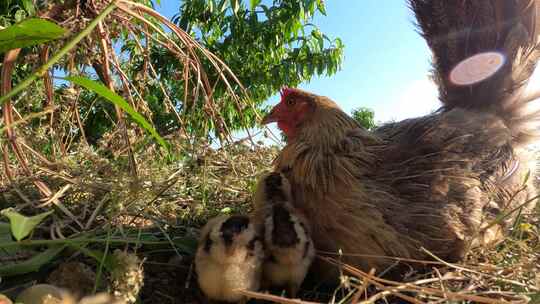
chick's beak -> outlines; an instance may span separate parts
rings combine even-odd
[[[264,125],[274,122],[277,122],[278,120],[276,113],[276,107],[275,107],[262,119],[261,124]]]

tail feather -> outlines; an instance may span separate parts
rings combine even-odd
[[[439,88],[439,98],[447,110],[457,107],[483,111],[492,111],[500,116],[510,128],[517,142],[525,143],[536,137],[534,124],[538,119],[539,113],[530,110],[527,104],[530,99],[526,95],[526,86],[540,57],[539,37],[540,29],[540,0],[487,0],[483,1],[467,0],[409,0],[410,7],[415,14],[421,33],[427,42],[433,53],[433,77]],[[460,63],[471,56],[487,52],[495,52],[502,55],[504,59],[500,68],[491,76],[481,81],[470,84],[458,84],[450,78],[451,71]]]

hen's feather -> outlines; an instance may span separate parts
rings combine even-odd
[[[416,16],[420,30],[433,53],[433,78],[438,85],[440,98],[446,109],[461,108],[495,112],[509,126],[515,141],[525,142],[536,136],[534,128],[537,124],[531,125],[531,120],[537,120],[538,114],[527,109],[528,98],[525,94],[526,85],[535,68],[540,55],[538,43],[540,25],[538,21],[539,9],[537,0],[496,0],[474,1],[418,0],[409,0],[410,5]],[[504,57],[504,64],[494,75],[483,81],[469,85],[457,85],[451,80],[450,72],[462,61],[474,55],[485,52],[497,52]],[[482,67],[470,67],[475,72]]]
[[[336,253],[341,249],[344,261],[366,270],[374,268],[381,272],[395,262],[387,256],[421,259],[430,258],[423,248],[441,258],[452,261],[459,260],[473,246],[492,244],[502,240],[505,231],[521,206],[525,214],[534,204],[534,190],[532,186],[522,189],[530,168],[525,147],[534,129],[528,124],[538,119],[538,113],[527,111],[527,99],[524,95],[524,86],[531,74],[539,55],[537,45],[537,12],[540,0],[445,1],[441,0],[410,0],[411,5],[415,12],[424,35],[434,54],[435,74],[444,108],[428,116],[388,124],[370,132],[365,130],[328,98],[299,90],[288,93],[312,104],[312,113],[298,127],[298,133],[282,150],[275,163],[276,169],[284,173],[290,181],[294,204],[312,221],[313,239],[318,250]],[[477,53],[494,50],[503,53],[507,61],[503,67],[491,77],[474,85],[457,86],[449,82],[448,73],[460,62]],[[492,223],[503,214],[508,214],[504,221]]]

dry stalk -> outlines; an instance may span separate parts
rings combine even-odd
[[[78,95],[75,101],[75,108],[76,108],[74,112],[75,113],[75,117],[77,122],[77,126],[80,131],[82,140],[87,146],[89,145],[85,132],[78,109],[78,103],[79,95]]]
[[[157,80],[158,76],[157,73],[153,65],[150,61],[148,52],[147,48],[143,48],[136,36],[131,26],[130,25],[129,29],[132,35],[134,36],[137,47],[145,54],[144,58],[144,62],[145,68],[149,69],[152,73]],[[182,118],[181,118],[180,114],[176,109],[171,99],[163,86],[163,84],[159,81],[159,86],[167,102],[168,108],[174,112],[180,126],[183,132],[187,134],[187,132],[184,127],[184,123]],[[153,37],[149,33],[143,30],[147,37]],[[151,39],[146,39],[147,43],[149,43],[148,41],[155,39],[155,38]],[[185,85],[186,87],[188,82],[184,80]],[[185,101],[187,97],[185,95],[184,99]],[[158,43],[162,43],[159,40]],[[165,46],[164,42],[162,45]]]
[[[119,8],[131,14],[139,19],[145,19],[125,6],[133,7],[157,19],[171,29],[171,30],[182,42],[196,66],[196,71],[203,85],[202,87],[205,92],[207,101],[209,106],[203,108],[210,116],[215,118],[218,123],[217,126],[221,134],[231,135],[222,117],[217,114],[216,107],[213,101],[212,92],[212,88],[197,56],[195,51],[200,51],[210,62],[218,73],[219,77],[226,85],[227,89],[230,93],[237,106],[237,110],[242,112],[242,108],[240,104],[239,100],[227,78],[231,77],[243,92],[247,95],[246,91],[234,74],[221,60],[198,44],[194,39],[171,22],[153,10],[141,4],[123,0],[119,4]],[[151,23],[140,20],[151,26]],[[194,95],[197,96],[197,91]]]
[[[28,162],[25,156],[20,149],[17,143],[16,135],[11,126],[14,123],[12,114],[13,110],[11,100],[8,100],[4,103],[3,108],[4,122],[6,126],[6,133],[8,141],[24,173],[28,176],[32,176],[32,172],[28,166]],[[0,95],[6,95],[11,89],[11,84],[12,74],[15,62],[20,52],[20,49],[14,49],[9,51],[5,54],[1,73],[2,83],[0,90]],[[52,192],[45,183],[39,180],[34,180],[33,182],[39,190],[44,196],[48,196],[52,194]],[[7,145],[4,148],[4,165],[7,169],[9,166],[9,159],[6,155],[7,151]]]
[[[443,260],[428,250],[424,248],[421,248],[425,253],[429,255],[434,259],[448,267],[459,270],[471,273],[485,277],[487,277],[498,280],[515,285],[523,287],[527,287],[533,290],[537,291],[539,290],[536,286],[528,285],[516,281],[503,278],[499,277],[501,276],[496,276],[471,269],[451,263],[449,263]]]
[[[353,296],[351,300],[351,303],[354,304],[358,303],[358,301],[362,295],[363,294],[365,293],[370,285],[370,281],[368,280],[362,280],[362,285],[360,285],[357,289],[356,293]],[[372,268],[369,273],[370,275],[374,275],[376,270]]]
[[[46,94],[46,106],[49,107],[54,108],[54,93],[52,79],[49,71],[46,71],[43,76],[43,78]],[[49,58],[49,50],[50,50],[49,46],[44,46],[42,49],[40,54],[41,64],[44,64]],[[49,128],[51,132],[54,132],[54,126],[53,128],[54,120],[54,112],[51,112],[50,119]]]
[[[406,283],[394,281],[373,276],[363,271],[346,264],[342,264],[343,269],[356,276],[369,280],[378,287],[384,290],[391,292],[394,295],[398,297],[397,290],[406,291],[437,296],[442,297],[448,300],[466,300],[478,303],[497,304],[501,303],[500,300],[475,295],[471,295],[448,291],[444,291],[433,288],[418,286],[427,282],[433,282],[440,279],[436,278]],[[322,259],[328,262],[336,265],[340,262],[332,258],[324,258]],[[450,276],[447,280],[454,280],[465,279],[461,277],[455,278]],[[393,285],[391,287],[379,286],[383,284]]]
[[[243,290],[236,290],[240,293],[245,295],[246,296],[251,298],[264,300],[269,301],[276,303],[289,304],[320,304],[319,302],[315,302],[305,301],[298,299],[291,299],[273,295],[267,293],[263,293],[251,291]]]
[[[110,45],[110,39],[108,34],[105,30],[101,21],[98,24],[98,31],[100,38],[100,43],[102,50],[103,54],[102,61],[102,73],[107,86],[111,91],[115,91],[114,85],[111,76],[111,71],[109,61],[109,54],[115,52]],[[130,168],[135,179],[138,176],[137,171],[137,165],[133,153],[127,130],[127,125],[124,118],[121,108],[115,104],[115,108],[118,122],[119,122],[121,131],[123,134],[125,145],[128,149],[128,154],[130,161]]]

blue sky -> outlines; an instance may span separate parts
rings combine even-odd
[[[439,106],[436,88],[428,79],[430,64],[430,52],[425,42],[417,32],[414,23],[414,17],[409,9],[405,0],[356,0],[352,1],[340,0],[326,0],[327,16],[317,15],[314,22],[326,34],[331,38],[340,37],[345,45],[345,56],[341,71],[331,77],[315,77],[311,82],[302,84],[301,88],[332,98],[347,112],[362,105],[375,109],[376,120],[382,122],[394,119],[398,120],[427,114]],[[161,0],[161,5],[155,8],[169,18],[178,11],[179,0]],[[276,95],[267,100],[271,105],[280,101]]]
[[[322,31],[331,36],[341,38],[345,45],[345,55],[342,70],[333,76],[317,78],[301,87],[331,97],[348,112],[355,107],[366,106],[375,110],[377,120],[383,121],[407,118],[426,114],[438,107],[436,87],[427,79],[430,67],[430,52],[425,42],[417,32],[414,23],[414,17],[408,8],[405,0],[370,0],[354,1],[328,0],[327,5],[327,16],[318,16],[315,21]]]

